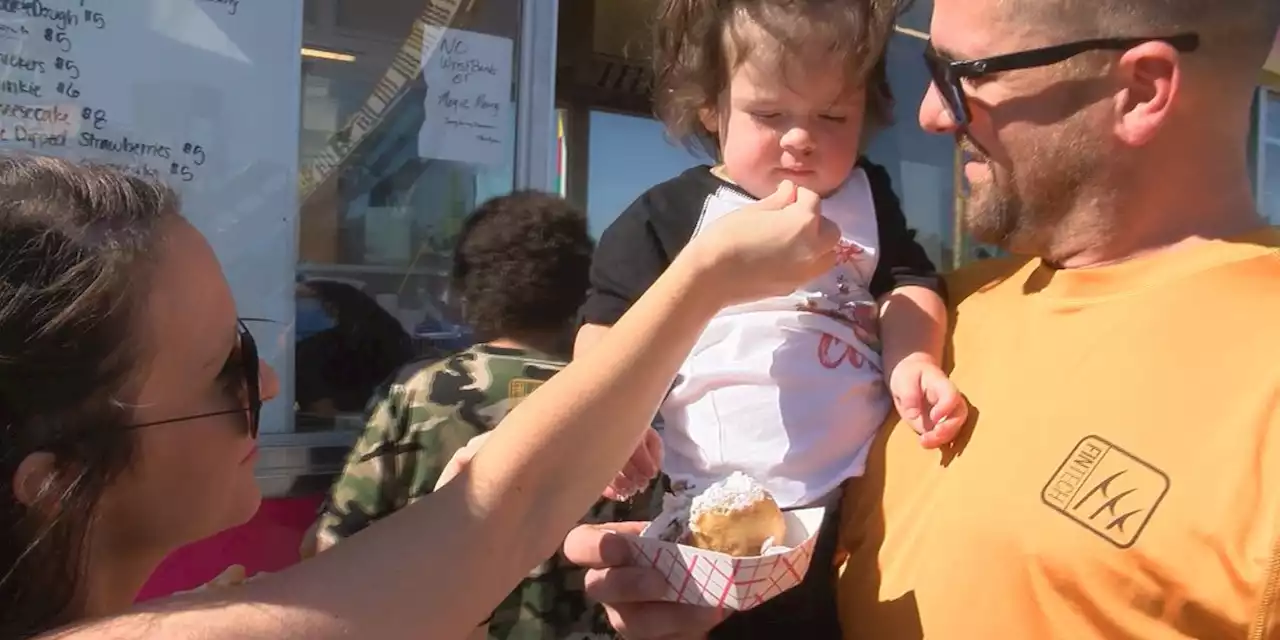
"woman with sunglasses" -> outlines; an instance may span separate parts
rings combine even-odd
[[[678,366],[706,321],[724,306],[788,290],[830,267],[834,260],[835,230],[816,213],[817,197],[786,184],[757,207],[732,215],[702,234],[591,353],[572,364],[510,414],[467,468],[443,489],[308,562],[232,589],[211,590],[134,608],[134,597],[157,565],[174,549],[250,519],[260,500],[253,469],[259,408],[279,390],[275,374],[260,362],[216,258],[202,235],[181,217],[176,197],[166,188],[118,172],[39,157],[0,158],[0,598],[2,638],[52,637],[79,640],[115,638],[465,638],[536,562],[547,556],[631,455]]]

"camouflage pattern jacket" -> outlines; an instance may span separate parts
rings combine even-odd
[[[519,402],[565,366],[564,362],[529,351],[480,345],[439,361],[408,365],[371,400],[366,429],[349,456],[345,468],[331,490],[317,527],[317,537],[323,547],[332,544],[430,493],[448,460],[473,437],[492,429]],[[582,593],[583,572],[557,555],[536,568],[495,610],[488,629],[491,640],[582,640],[616,637],[599,607],[586,601]],[[654,489],[624,504],[602,499],[585,516],[583,522],[597,523],[637,519],[649,520],[657,513]]]

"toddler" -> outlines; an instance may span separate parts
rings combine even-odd
[[[663,469],[675,483],[699,487],[740,470],[764,483],[783,509],[835,504],[844,479],[862,474],[868,447],[894,402],[930,448],[952,440],[967,416],[967,405],[939,366],[946,324],[943,283],[907,224],[884,169],[858,157],[865,134],[888,123],[891,104],[881,58],[895,18],[894,3],[875,0],[663,0],[657,21],[655,102],[660,117],[674,137],[701,143],[719,162],[689,170],[641,195],[603,234],[596,253],[577,349],[588,347],[636,301],[694,235],[724,215],[771,195],[786,181],[821,196],[821,214],[838,224],[841,234],[836,268],[792,293],[724,309],[706,326],[661,407]],[[635,488],[622,475],[611,489],[622,496]]]

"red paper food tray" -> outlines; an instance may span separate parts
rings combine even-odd
[[[675,602],[742,611],[752,608],[799,584],[809,568],[817,535],[825,511],[822,507],[784,512],[787,524],[787,536],[783,543],[791,549],[787,552],[751,557],[735,557],[641,535],[628,537],[634,551],[635,564],[654,568],[665,576],[668,586],[665,600]]]

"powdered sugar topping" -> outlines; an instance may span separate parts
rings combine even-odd
[[[745,509],[770,497],[768,492],[760,483],[743,473],[736,470],[728,477],[711,485],[704,491],[693,498],[690,510],[690,518],[696,520],[701,514],[710,512],[729,513]]]

